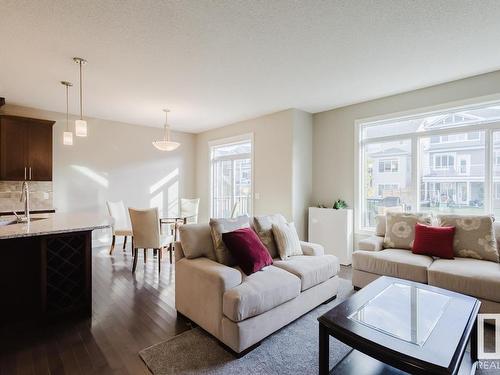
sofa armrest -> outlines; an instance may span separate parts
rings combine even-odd
[[[300,241],[302,251],[304,255],[313,256],[320,256],[324,255],[324,249],[322,245],[314,243],[302,241]]]
[[[374,235],[367,238],[363,239],[358,242],[358,249],[360,250],[373,251],[379,251],[383,249],[384,237]]]
[[[174,250],[175,262],[176,262],[184,258],[185,256],[182,246],[181,242],[180,241],[176,241],[175,243]]]
[[[177,311],[183,314],[209,332],[217,337],[221,337],[221,328],[223,297],[224,293],[229,289],[241,284],[242,280],[242,275],[240,271],[234,268],[223,265],[204,257],[193,259],[182,258],[175,263],[175,303]]]

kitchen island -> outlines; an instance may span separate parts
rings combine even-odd
[[[92,307],[92,230],[110,227],[112,222],[110,217],[102,215],[69,213],[65,214],[55,213],[53,214],[32,214],[30,223],[16,223],[13,217],[0,216],[0,255],[1,259],[0,286],[2,293],[2,307],[0,311],[0,324],[21,321],[43,322],[47,320],[75,314],[90,316]]]

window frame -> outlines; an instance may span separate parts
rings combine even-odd
[[[208,141],[208,170],[209,194],[208,198],[209,202],[208,207],[208,218],[212,217],[213,201],[213,162],[212,153],[213,147],[228,145],[250,141],[251,145],[250,157],[251,163],[251,169],[250,200],[251,198],[250,207],[250,216],[254,214],[255,196],[255,192],[254,188],[255,184],[255,165],[254,160],[255,148],[254,133],[252,132],[230,137],[222,138]],[[233,158],[230,157],[226,159],[236,159],[240,156]],[[216,158],[219,160],[222,158]]]
[[[362,135],[364,126],[378,122],[395,121],[410,118],[430,116],[442,113],[468,109],[491,105],[500,105],[500,94],[487,96],[438,105],[367,118],[358,119],[354,121],[355,130],[354,145],[354,163],[355,167],[354,180],[354,210],[355,234],[370,235],[374,234],[374,228],[367,228],[362,226],[363,218],[363,194],[364,178],[363,174],[364,156],[364,145],[371,143],[388,142],[410,138],[412,147],[411,170],[411,185],[417,208],[421,202],[421,188],[419,183],[420,173],[420,152],[419,141],[421,137],[439,136],[462,132],[484,131],[485,174],[484,183],[484,212],[492,212],[494,196],[493,175],[493,132],[500,131],[500,120],[480,121],[470,124],[461,125],[420,132],[385,136],[363,140]]]

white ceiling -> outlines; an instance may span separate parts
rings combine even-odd
[[[0,0],[0,94],[11,103],[65,112],[64,90],[58,81],[70,80],[77,84],[77,65],[70,59],[81,55],[90,61],[85,68],[85,112],[89,116],[151,126],[162,126],[164,106],[172,108],[170,120],[173,129],[196,132],[291,107],[315,112],[500,69],[500,1],[440,0],[314,1],[252,0],[195,0],[173,1],[90,0],[82,1],[54,0]],[[76,87],[72,92],[72,113],[78,113]]]

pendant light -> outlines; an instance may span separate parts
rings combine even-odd
[[[163,140],[153,141],[152,143],[158,150],[165,151],[172,151],[176,149],[180,146],[180,143],[172,141],[171,142],[170,135],[170,126],[169,126],[167,121],[168,117],[168,113],[171,110],[165,109],[164,108],[165,116],[164,132],[164,136]]]
[[[66,145],[73,145],[73,134],[69,129],[69,89],[72,85],[72,83],[67,81],[61,81],[61,84],[65,86],[66,94],[66,129],[63,134],[63,144]]]
[[[87,122],[83,118],[83,97],[82,74],[82,65],[85,65],[88,61],[84,59],[79,57],[73,57],[73,61],[79,65],[79,88],[80,114],[80,118],[75,121],[75,135],[79,137],[87,137]]]

